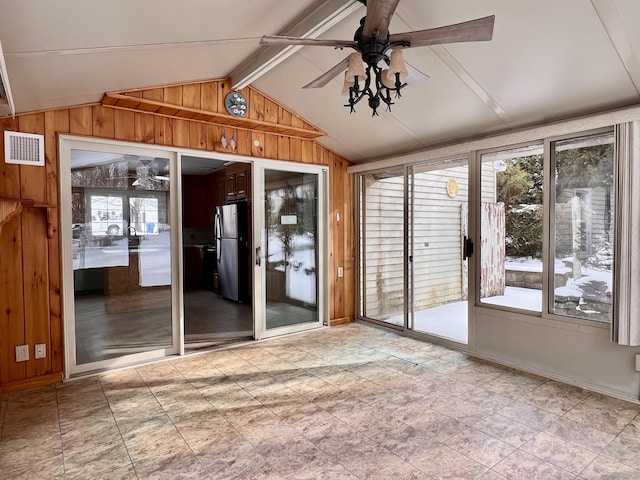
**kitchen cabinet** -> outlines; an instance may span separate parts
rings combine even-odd
[[[215,185],[215,203],[214,207],[222,205],[226,202],[226,174],[222,172],[216,176]]]
[[[250,165],[242,163],[237,163],[230,166],[225,170],[226,174],[225,187],[226,200],[230,201],[242,199],[246,199],[248,196],[250,188]]]

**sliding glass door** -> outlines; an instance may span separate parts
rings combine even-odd
[[[61,137],[60,173],[62,197],[61,210],[63,257],[66,372],[68,376],[132,365],[231,340],[225,327],[232,327],[233,340],[263,338],[306,330],[328,324],[327,292],[328,236],[328,167],[259,160],[250,167],[242,163],[227,174],[203,178],[187,173],[201,170],[185,163],[178,152],[117,142],[88,141],[74,137]],[[232,200],[226,195],[230,177],[242,174],[242,198],[237,190]],[[225,166],[228,159],[200,159],[207,167]],[[189,183],[187,178],[204,187],[202,192]]]
[[[359,184],[360,226],[360,314],[368,319],[403,328],[405,323],[405,272],[404,251],[405,245],[404,230],[405,180],[404,167],[386,170],[361,175]]]
[[[254,262],[256,282],[256,336],[261,338],[319,327],[324,323],[326,314],[324,306],[325,293],[323,289],[326,259],[326,221],[326,169],[312,168],[298,170],[257,167],[256,174],[258,189],[255,204],[259,206],[259,215],[256,219],[256,228],[261,234],[256,236]]]
[[[69,374],[109,368],[150,358],[161,357],[178,351],[178,331],[174,317],[174,257],[172,253],[171,174],[172,152],[135,150],[128,148],[119,150],[116,145],[86,144],[79,143],[69,148],[62,157],[71,198],[62,213],[63,225],[70,225],[71,234],[62,236],[67,240],[64,268],[68,273],[65,278],[72,279],[73,293],[65,295],[65,310]]]
[[[469,171],[467,157],[410,167],[408,173],[408,297],[409,301],[408,318],[408,328],[417,332],[426,333],[464,344],[468,343],[468,254],[468,219]]]
[[[398,328],[423,333],[466,344],[468,340],[468,267],[468,219],[469,171],[467,157],[462,157],[404,167],[399,167],[362,174],[359,179],[359,313],[366,319]]]

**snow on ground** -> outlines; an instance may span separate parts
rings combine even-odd
[[[425,310],[414,312],[414,331],[430,334],[465,344],[468,344],[468,301],[455,302]],[[485,303],[535,311],[541,311],[542,291],[515,287],[506,287],[505,295],[482,299]],[[384,321],[397,325],[403,325],[403,315],[395,315]]]

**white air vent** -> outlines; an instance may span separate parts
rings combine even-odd
[[[43,166],[45,162],[44,149],[44,136],[37,134],[28,134],[17,132],[5,131],[4,139],[5,141],[5,163],[20,164],[36,166]]]

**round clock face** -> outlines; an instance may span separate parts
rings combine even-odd
[[[245,97],[241,93],[237,92],[230,92],[225,98],[225,108],[229,114],[235,117],[241,117],[245,116],[248,112],[248,103]]]

